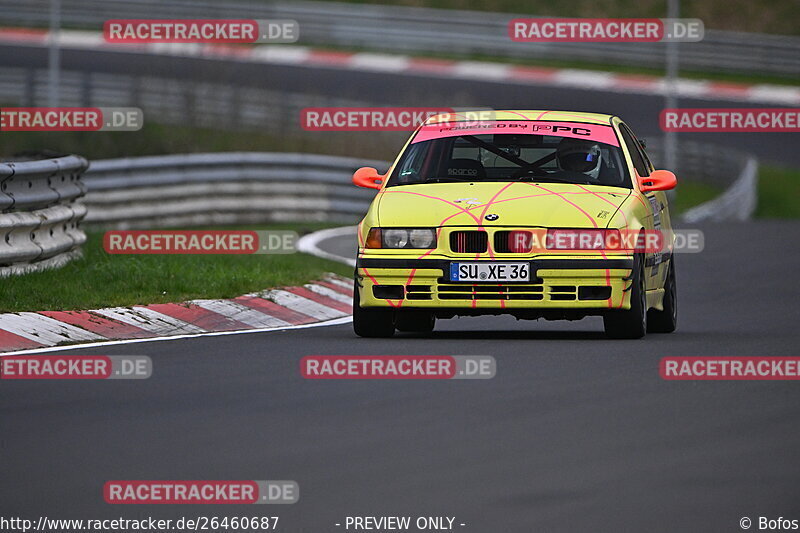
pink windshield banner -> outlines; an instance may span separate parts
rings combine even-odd
[[[611,126],[570,122],[520,121],[482,121],[478,122],[448,122],[426,125],[420,128],[411,144],[433,139],[465,135],[498,134],[523,134],[544,135],[582,139],[603,143],[618,147],[619,143]]]

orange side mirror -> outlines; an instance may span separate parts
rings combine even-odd
[[[354,174],[352,180],[355,185],[368,188],[380,189],[384,176],[379,174],[375,168],[369,167],[361,167]]]
[[[641,192],[656,191],[663,191],[670,190],[676,187],[677,181],[675,174],[673,172],[666,170],[656,170],[646,177],[639,177],[639,187]]]

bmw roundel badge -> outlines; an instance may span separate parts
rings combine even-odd
[[[498,219],[499,219],[499,215],[495,214],[491,213],[493,214],[487,214],[484,218],[489,221],[494,221]]]

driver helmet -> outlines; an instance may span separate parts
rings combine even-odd
[[[580,139],[568,138],[564,138],[559,143],[556,150],[556,155],[559,167],[563,170],[574,172],[579,172],[585,174],[594,180],[598,179],[601,166],[602,153],[598,144],[593,142]]]

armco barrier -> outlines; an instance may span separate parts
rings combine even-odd
[[[732,185],[727,188],[724,193],[715,199],[695,207],[684,213],[683,218],[685,222],[692,223],[704,220],[722,221],[727,220],[737,220],[741,221],[749,219],[752,215],[756,208],[757,200],[758,164],[756,158],[748,158],[747,162]]]
[[[0,277],[60,266],[80,254],[80,246],[87,239],[78,224],[87,212],[86,206],[75,201],[87,191],[81,180],[81,175],[88,167],[88,162],[80,156],[68,156],[49,160],[0,163]]]
[[[360,166],[372,166],[383,172],[390,166],[387,162],[323,155],[283,153],[206,153],[95,161],[85,178],[89,191],[84,201],[89,210],[85,223],[104,227],[133,228],[247,223],[278,221],[322,221],[355,222],[363,215],[374,195],[373,191],[356,188],[351,183],[352,172]],[[690,142],[679,143],[680,165],[676,170],[679,177],[688,176],[726,191],[720,199],[692,209],[690,221],[750,218],[755,206],[755,175],[757,167],[754,159],[732,150]],[[657,144],[649,149],[657,167],[660,159],[661,148]]]
[[[387,162],[333,156],[289,153],[208,153],[201,154],[172,155],[95,161],[85,178],[89,192],[84,201],[89,210],[85,223],[104,227],[129,228],[250,223],[278,221],[349,221],[360,218],[375,193],[351,185],[352,173],[361,166],[373,166],[382,171],[389,167]]]
[[[682,220],[687,223],[694,223],[708,220],[713,221],[735,220],[742,221],[750,219],[755,211],[757,203],[758,162],[754,156],[729,147],[682,141],[678,146],[677,166],[674,170],[679,179],[684,178],[716,188],[723,192],[713,200],[694,207],[683,213]],[[656,142],[648,147],[648,153],[658,169],[663,159],[663,150],[660,142]],[[680,184],[676,194],[680,195]]]

